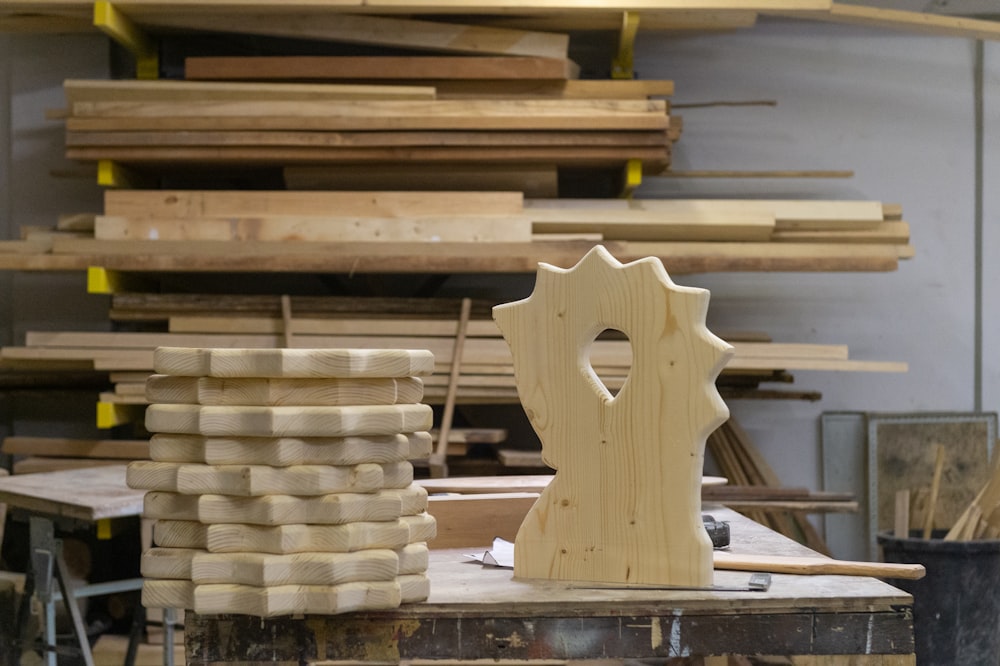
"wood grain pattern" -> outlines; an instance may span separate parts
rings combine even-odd
[[[254,406],[244,407],[230,406],[226,407],[156,404],[146,409],[146,427],[149,431],[213,436],[268,437],[341,437],[364,435],[386,435],[427,430],[432,424],[432,409],[425,404],[387,406],[327,407]]]
[[[434,369],[434,356],[427,350],[318,349],[191,349],[172,347],[161,347],[154,351],[154,371],[161,374],[233,378],[241,377],[288,378],[396,378],[431,374]]]
[[[622,266],[604,247],[596,247],[570,270],[541,265],[531,297],[494,308],[494,316],[511,348],[521,401],[542,442],[544,462],[558,471],[520,527],[516,540],[515,575],[519,577],[705,586],[712,582],[711,547],[700,516],[701,474],[706,436],[729,415],[713,383],[732,352],[730,346],[710,333],[704,324],[709,294],[703,290],[675,286],[658,260],[646,259]],[[634,361],[628,378],[617,395],[612,395],[590,366],[589,347],[598,334],[609,327],[624,332],[630,340]]]
[[[336,216],[314,217],[255,217],[222,219],[210,218],[189,219],[97,217],[94,237],[99,240],[169,240],[286,242],[290,241],[337,242],[530,242],[532,222],[524,216],[493,216],[472,214],[434,217],[388,218],[365,218]]]
[[[204,526],[206,537],[206,549],[212,552],[258,552],[279,554],[302,552],[351,552],[359,550],[381,548],[397,549],[418,539],[410,539],[411,531],[409,523],[401,519],[396,521],[362,522],[339,525],[302,525],[258,526],[234,524],[217,524]]]
[[[423,394],[423,382],[417,377],[352,379],[310,379],[186,377],[167,375],[152,375],[145,382],[145,398],[152,403],[171,403],[228,406],[282,405],[305,406],[384,405],[419,403]]]
[[[140,574],[146,578],[182,580],[192,580],[192,563],[196,555],[208,552],[199,549],[179,548],[166,548],[154,547],[143,552],[140,561]]]
[[[391,217],[447,215],[457,210],[475,210],[484,215],[513,215],[522,212],[523,198],[520,192],[459,192],[379,191],[315,192],[204,190],[107,190],[104,196],[105,215],[137,218],[148,217],[179,218],[230,217],[249,217],[272,214],[308,216],[327,215],[333,210],[344,216],[387,218]]]
[[[143,587],[141,595],[141,603],[145,608],[194,609],[194,596],[195,584],[189,580],[173,580],[145,579],[143,583]]]
[[[154,434],[149,443],[150,458],[157,461],[174,462],[205,463],[215,465],[237,464],[264,465],[279,467],[302,464],[307,465],[352,465],[366,462],[383,463],[427,457],[432,445],[431,435],[425,431],[390,435],[358,437],[271,438],[267,437],[207,437],[196,435]]]
[[[368,493],[384,487],[399,489],[407,488],[412,482],[413,468],[409,462],[403,461],[383,464],[365,463],[352,466],[306,465],[279,467],[257,465],[207,465],[145,461],[131,462],[127,480],[129,487],[194,495],[215,494],[249,497],[294,494],[300,496],[327,495],[337,493]]]
[[[191,567],[191,578],[197,585],[214,584],[237,584],[265,587],[288,585],[335,585],[348,582],[363,581],[390,581],[396,578],[399,568],[399,558],[395,551],[387,549],[373,549],[350,553],[299,553],[284,555],[257,553],[204,553],[194,557]]]
[[[184,75],[187,80],[208,80],[215,81],[251,79],[258,81],[290,79],[301,80],[448,80],[486,79],[491,80],[566,80],[578,76],[578,67],[567,59],[509,56],[505,57],[421,56],[250,56],[246,57],[189,57],[185,59]]]
[[[291,585],[271,587],[258,587],[243,585],[198,585],[194,587],[194,609],[196,613],[209,614],[236,613],[265,617],[294,614],[321,615],[335,614],[363,610],[383,610],[397,607],[401,601],[400,583],[393,581],[344,583],[339,585]]]
[[[168,548],[189,548],[205,550],[208,548],[208,526],[195,521],[185,520],[158,520],[154,523],[153,534],[153,543],[157,546]]]
[[[427,493],[420,486],[383,490],[373,493],[341,493],[313,496],[287,495],[270,495],[247,497],[216,494],[194,495],[153,490],[145,495],[143,516],[150,519],[199,521],[206,524],[223,523],[236,523],[266,525],[293,524],[341,524],[353,522],[394,520],[403,515],[414,515],[427,509]]]

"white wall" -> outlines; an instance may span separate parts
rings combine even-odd
[[[818,417],[824,411],[864,411],[971,410],[975,408],[974,187],[973,43],[967,40],[923,37],[825,24],[771,21],[739,34],[673,40],[642,35],[636,69],[643,78],[672,78],[676,83],[675,102],[775,99],[778,107],[722,108],[683,111],[684,132],[676,148],[676,169],[854,169],[852,180],[662,180],[643,185],[642,196],[780,196],[871,199],[902,204],[917,253],[896,272],[870,274],[724,274],[680,277],[677,281],[711,288],[710,325],[763,330],[777,341],[849,344],[853,358],[908,361],[907,374],[795,372],[797,387],[823,391],[819,403],[738,401],[730,405],[787,485],[821,486]],[[1000,410],[1000,196],[996,188],[1000,174],[1000,48],[987,44],[984,326],[982,409]]]

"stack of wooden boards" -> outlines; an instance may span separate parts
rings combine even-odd
[[[144,606],[193,609],[200,613],[239,613],[265,617],[295,613],[322,614],[397,607],[400,603],[427,599],[427,541],[435,536],[435,520],[426,513],[427,492],[413,483],[413,467],[406,459],[430,455],[431,409],[420,402],[420,378],[434,369],[430,352],[419,350],[276,350],[162,348],[156,351],[155,374],[147,384],[152,405],[147,415],[152,462],[130,463],[127,480],[131,487],[147,490],[143,516],[156,520],[152,547],[142,558]]]
[[[145,380],[153,369],[155,348],[162,346],[272,348],[430,349],[435,355],[434,374],[425,379],[425,401],[442,404],[449,385],[453,364],[457,364],[457,401],[464,403],[517,402],[511,354],[493,320],[471,320],[466,323],[462,343],[458,345],[460,323],[454,318],[312,318],[297,315],[287,318],[214,316],[171,317],[171,332],[27,332],[25,346],[0,348],[0,363],[22,367],[48,367],[52,364],[107,371],[116,385],[114,392],[100,394],[103,404],[146,404]],[[728,397],[755,397],[753,391],[762,382],[789,382],[788,370],[905,372],[905,362],[851,360],[847,346],[770,342],[758,335],[735,332],[724,336],[735,346],[735,354],[724,370],[719,383]],[[610,389],[620,389],[633,363],[630,341],[610,332],[592,344],[590,362]],[[781,397],[774,393],[763,393],[760,397]]]
[[[135,270],[245,270],[250,264],[257,270],[324,271],[485,272],[535,269],[539,260],[557,264],[572,264],[595,243],[603,243],[622,261],[649,256],[660,257],[672,274],[726,270],[795,270],[799,271],[894,270],[900,259],[912,256],[908,227],[898,206],[872,201],[526,198],[518,191],[290,191],[110,190],[105,193],[104,213],[95,217],[73,216],[43,237],[7,243],[9,253],[19,244],[46,251],[55,259],[82,259],[92,264]]]
[[[408,164],[422,169],[426,165],[506,164],[557,167],[622,167],[631,160],[640,161],[647,172],[660,173],[669,166],[671,144],[679,135],[679,124],[671,122],[666,102],[643,94],[649,87],[609,82],[600,90],[601,98],[555,96],[514,91],[509,98],[471,93],[455,98],[440,98],[433,86],[360,83],[319,84],[141,81],[67,81],[66,156],[74,160],[111,160],[128,165],[213,164],[247,166]],[[467,73],[452,80],[471,80],[487,90],[501,73],[512,81],[566,81],[575,71],[569,61],[556,58],[486,58],[470,57],[386,58],[379,56],[359,59],[402,80],[410,75],[418,82],[460,71]],[[356,57],[324,59],[334,70],[361,71],[366,67]],[[251,72],[265,66],[252,59],[245,64]],[[593,84],[579,87],[581,92],[601,89]]]

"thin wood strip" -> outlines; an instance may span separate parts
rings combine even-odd
[[[471,299],[463,297],[453,348],[449,380],[437,444],[434,452],[429,461],[432,476],[439,477],[447,475],[446,457],[450,431],[454,415],[454,409],[460,375],[462,357],[465,347],[465,343],[471,308]]]

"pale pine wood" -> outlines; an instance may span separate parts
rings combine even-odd
[[[406,526],[409,532],[408,543],[427,542],[433,540],[436,535],[436,520],[429,512],[423,512],[414,515],[404,516],[400,517],[400,522]]]
[[[402,599],[400,585],[395,581],[345,583],[338,585],[291,585],[271,587],[258,587],[242,585],[197,585],[194,589],[194,609],[196,613],[211,614],[235,613],[266,617],[294,614],[325,615],[364,610],[384,610],[398,607]]]
[[[143,552],[140,562],[140,573],[144,578],[183,580],[192,580],[192,564],[196,554],[208,552],[199,549],[177,548],[166,548],[154,547]]]
[[[422,397],[423,385],[419,378],[316,379],[240,378],[185,377],[166,375],[152,375],[145,382],[145,398],[152,403],[172,403],[229,406],[281,405],[302,406],[388,405],[419,403]]]
[[[714,565],[716,569],[771,572],[777,573],[819,575],[830,574],[915,579],[921,579],[926,573],[923,565],[874,562],[846,561],[823,557],[737,554],[717,549],[714,553]]]
[[[251,497],[209,494],[193,495],[159,491],[148,492],[145,497],[143,512],[144,517],[153,519],[198,521],[206,524],[223,523],[238,523],[264,525],[295,524],[340,524],[365,521],[395,520],[403,515],[414,515],[425,510],[427,505],[427,493],[420,486],[414,486],[401,489],[387,489],[374,493],[342,493],[314,496],[270,495]]]
[[[788,11],[780,10],[773,13],[788,16],[797,16],[810,19],[899,30],[924,34],[984,40],[1000,40],[1000,28],[995,21],[971,18],[939,15],[927,12],[922,12],[854,5],[840,2],[832,2],[828,12],[809,12],[802,14],[793,8]]]
[[[173,580],[145,579],[142,584],[141,603],[145,608],[194,609],[195,585],[189,580]]]
[[[324,100],[403,99],[435,99],[434,86],[418,85],[373,85],[357,84],[245,83],[214,81],[210,82],[166,80],[103,80],[69,79],[62,84],[68,104],[87,101],[94,102],[111,98],[121,101],[256,101],[270,99],[287,101],[291,100],[312,101]]]
[[[524,517],[539,497],[538,493],[498,493],[451,496],[433,496],[429,498],[427,510],[437,521],[437,535],[428,544],[435,549],[466,547],[489,548],[497,536],[509,541],[514,540]]]
[[[380,218],[338,217],[295,217],[289,216],[254,218],[206,219],[130,218],[98,216],[94,236],[97,240],[169,240],[281,242],[292,241],[327,242],[530,242],[532,224],[528,218],[515,216],[495,217],[484,215],[454,215],[445,217]]]
[[[185,59],[185,78],[189,80],[207,80],[214,81],[252,79],[257,81],[291,79],[300,80],[421,80],[476,79],[499,80],[563,80],[575,78],[579,73],[579,67],[567,59],[530,57],[394,56],[273,56],[243,57],[189,57]]]
[[[407,575],[427,572],[429,564],[429,550],[426,543],[411,543],[395,551],[398,557],[399,563],[399,567],[398,571],[399,575]]]
[[[247,497],[294,494],[305,496],[327,495],[333,493],[367,493],[382,487],[383,481],[382,466],[366,462],[355,466],[332,466],[304,465],[276,468],[266,466],[234,465],[219,466],[152,462],[135,462],[130,467],[127,481],[132,488],[178,492],[185,494],[217,494]]]
[[[47,437],[13,436],[4,438],[0,452],[10,455],[22,456],[27,455],[59,457],[119,459],[131,460],[149,458],[149,443],[145,440],[96,440]]]
[[[532,208],[525,213],[532,221],[532,231],[537,234],[565,232],[569,230],[576,232],[598,232],[607,240],[645,241],[668,241],[673,240],[696,241],[769,241],[775,228],[775,219],[771,213],[746,213],[721,216],[708,216],[698,213],[678,214],[641,210],[614,210],[558,208]]]
[[[521,401],[543,445],[543,458],[557,473],[523,523],[516,538],[515,573],[517,577],[691,585],[712,584],[711,547],[700,516],[700,488],[705,439],[729,414],[713,383],[732,352],[730,346],[710,333],[704,323],[709,295],[703,290],[675,286],[658,260],[647,259],[624,266],[599,245],[570,270],[541,265],[532,295],[526,300],[494,307],[494,316],[512,350]],[[592,370],[588,356],[591,341],[606,328],[620,329],[629,337],[635,358],[628,380],[616,397],[611,395]]]
[[[284,12],[263,15],[227,12],[218,16],[217,26],[225,26],[226,31],[231,32],[355,43],[452,53],[488,54],[566,59],[570,37],[564,34],[537,32],[391,17],[339,13],[303,14]],[[196,29],[213,20],[210,15],[185,13],[157,13],[145,16],[145,23],[159,27]]]
[[[898,538],[909,538],[910,524],[910,493],[909,489],[903,489],[897,491],[895,495],[895,501],[894,522],[893,535]]]
[[[353,465],[367,462],[386,463],[407,459],[427,457],[431,446],[431,435],[425,431],[404,434],[364,437],[329,438],[325,437],[299,438],[207,437],[192,435],[154,434],[149,443],[150,457],[154,460],[168,462],[206,463],[213,465],[242,464],[282,467],[293,465]]]
[[[385,549],[373,549],[352,553],[298,553],[286,555],[277,555],[261,553],[202,553],[192,559],[190,578],[198,585],[213,584],[237,584],[264,587],[287,585],[335,585],[348,582],[363,581],[386,581],[395,579],[399,569],[399,559],[396,551]]]
[[[195,521],[185,520],[157,520],[153,527],[153,544],[166,548],[186,548],[208,550],[208,526]]]
[[[432,408],[424,404],[405,405],[342,407],[297,407],[285,406],[271,407],[253,406],[245,407],[229,406],[223,407],[188,405],[155,404],[147,407],[145,421],[148,431],[184,434],[198,434],[210,436],[271,437],[342,437],[362,435],[386,435],[427,430],[432,423]]]
[[[427,350],[313,349],[192,349],[161,347],[154,351],[154,372],[165,374],[223,377],[308,378],[333,378],[402,377],[426,375],[433,372],[434,356]]]
[[[336,525],[294,525],[262,526],[235,524],[215,524],[205,526],[207,551],[215,552],[258,552],[279,554],[302,552],[350,552],[367,549],[382,548],[397,549],[419,539],[411,539],[411,524],[402,518],[394,521],[359,522]]]
[[[104,195],[106,215],[132,218],[153,217],[176,218],[235,217],[249,217],[272,214],[308,216],[313,215],[329,215],[333,210],[342,216],[369,217],[379,218],[447,215],[459,210],[474,210],[483,215],[517,215],[523,210],[523,198],[520,192],[434,192],[388,191],[326,192],[163,190],[107,190]]]

